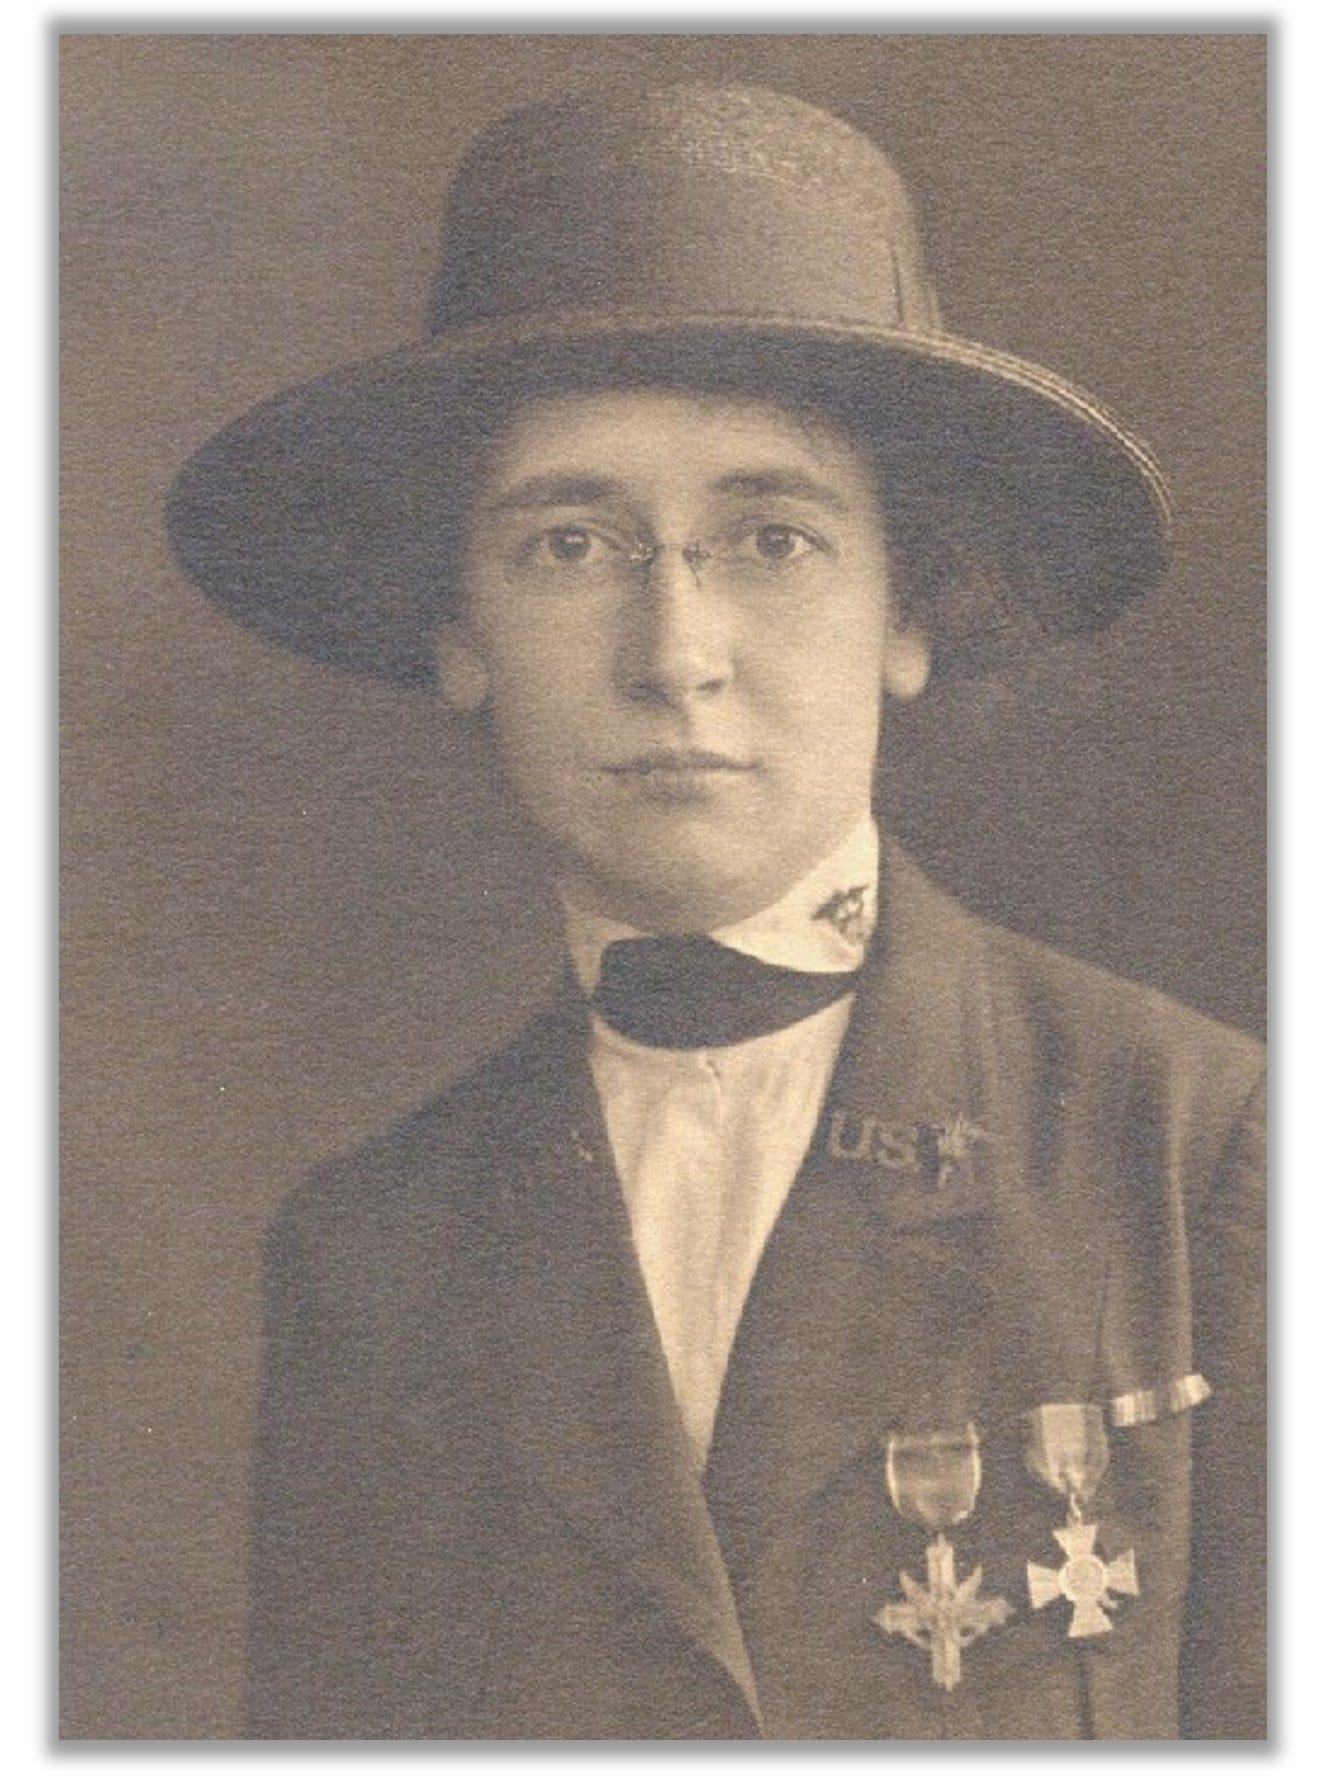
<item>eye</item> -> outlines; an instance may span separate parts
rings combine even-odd
[[[516,548],[513,564],[525,573],[543,579],[578,573],[584,578],[608,570],[627,552],[616,538],[585,524],[560,524],[547,527],[526,537]]]
[[[779,568],[797,566],[818,552],[828,554],[830,550],[824,539],[808,529],[784,521],[770,521],[748,525],[741,533],[734,552],[743,564]]]
[[[538,541],[541,554],[548,559],[565,564],[575,564],[589,560],[596,551],[598,539],[591,531],[579,526],[554,527],[544,533]]]

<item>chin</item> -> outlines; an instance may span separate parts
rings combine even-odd
[[[646,929],[706,931],[747,918],[779,897],[810,864],[809,858],[792,866],[785,857],[751,855],[759,834],[699,836],[697,843],[686,844],[684,834],[661,842],[650,840],[617,854],[607,847],[578,861],[581,869],[613,916]]]

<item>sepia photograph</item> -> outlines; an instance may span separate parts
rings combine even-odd
[[[142,32],[69,29],[59,35],[61,1024],[59,1733],[64,1741],[1262,1741],[1268,1736],[1266,1156],[1266,35],[1263,31]]]

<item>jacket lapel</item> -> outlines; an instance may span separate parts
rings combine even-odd
[[[526,1483],[545,1489],[569,1521],[655,1600],[672,1620],[731,1675],[758,1720],[754,1683],[730,1584],[674,1397],[648,1302],[586,1057],[587,1027],[584,1006],[573,995],[519,1050],[496,1104],[490,1155],[503,1181],[505,1220],[500,1286],[512,1364],[511,1421]]]
[[[894,848],[882,857],[882,936],[872,954],[813,1145],[761,1260],[733,1352],[705,1482],[724,1555],[738,1581],[765,1546],[843,1466],[881,1446],[888,1429],[954,1429],[993,1410],[993,1347],[1013,1288],[1008,1254],[1022,1154],[1003,1099],[980,928],[943,897]]]

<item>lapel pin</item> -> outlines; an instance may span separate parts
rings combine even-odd
[[[847,944],[857,948],[864,948],[873,933],[874,921],[870,884],[859,884],[837,891],[812,914],[813,920],[829,923]]]
[[[985,1131],[972,1122],[963,1112],[957,1112],[948,1123],[924,1123],[917,1125],[918,1157],[924,1178],[931,1189],[944,1189],[972,1162],[975,1146],[988,1139]]]
[[[829,1157],[840,1161],[872,1164],[889,1171],[916,1175],[928,1191],[936,1191],[971,1176],[975,1148],[994,1139],[962,1112],[956,1112],[948,1122],[889,1122],[876,1115],[838,1106],[828,1113],[825,1147]]]

